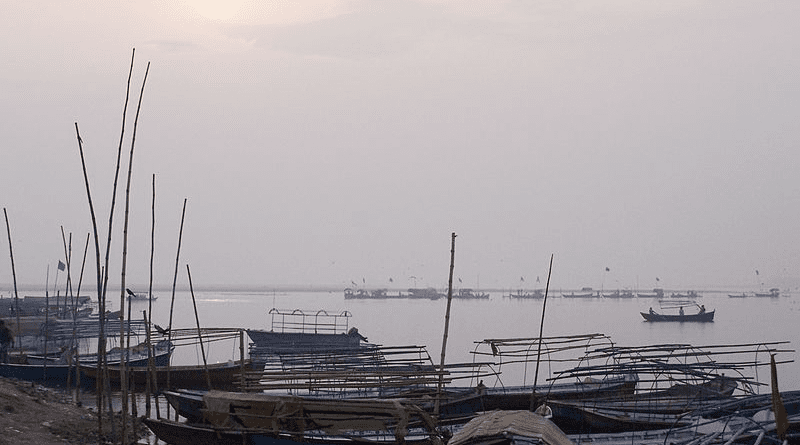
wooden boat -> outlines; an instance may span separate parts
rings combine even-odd
[[[635,298],[635,296],[632,291],[627,290],[619,291],[621,290],[617,290],[609,294],[603,294],[604,299],[605,298],[624,298],[626,299],[631,298]]]
[[[509,294],[508,297],[512,298],[527,299],[540,299],[544,298],[544,292],[539,289],[533,290],[535,291],[529,292],[521,289]]]
[[[19,363],[0,363],[0,376],[7,378],[13,378],[26,381],[44,383],[55,386],[66,386],[68,382],[74,383],[77,382],[78,371],[75,365],[57,365],[53,364],[48,366]]]
[[[646,321],[651,322],[714,322],[715,309],[708,312],[699,312],[695,314],[661,314],[654,312],[646,313],[641,311],[640,313]]]
[[[207,391],[203,390],[175,389],[177,390],[166,390],[162,392],[169,403],[181,417],[185,418],[190,423],[198,423],[203,422],[205,405],[204,406],[203,397]]]
[[[780,296],[780,292],[778,288],[773,288],[766,292],[756,292],[754,295],[757,297],[765,297],[776,298]]]
[[[429,438],[411,439],[405,439],[401,441],[371,439],[360,437],[341,437],[322,434],[312,436],[287,433],[276,433],[260,431],[251,431],[244,429],[214,427],[206,424],[195,424],[185,423],[164,419],[155,419],[143,418],[143,423],[162,441],[172,445],[197,445],[204,444],[227,445],[240,445],[244,444],[265,445],[313,444],[322,445],[364,445],[375,444],[440,445],[444,443],[441,439],[435,440]]]
[[[135,367],[143,367],[148,365],[148,353],[145,343],[141,343],[132,347],[127,352],[122,348],[116,347],[109,350],[106,354],[106,360],[109,365],[118,365],[124,357],[128,366]],[[70,358],[68,353],[64,352],[54,356],[49,355],[47,356],[33,354],[25,356],[25,363],[29,365],[43,365],[46,361],[49,366],[60,364],[67,364],[69,360],[75,360]],[[175,347],[168,340],[163,340],[156,343],[153,347],[153,352],[156,366],[166,366]],[[88,354],[79,356],[79,361],[81,365],[96,366],[98,359],[96,354]]]
[[[552,421],[568,434],[614,433],[619,432],[650,430],[655,430],[680,427],[691,425],[694,420],[683,414],[668,414],[634,411],[628,411],[588,406],[580,403],[565,401],[548,401],[547,405],[552,411]]]
[[[565,298],[593,298],[595,293],[591,292],[576,293],[573,292],[569,294],[560,294]]]
[[[467,299],[487,299],[491,296],[487,293],[478,291],[473,291],[475,290],[467,288],[459,289],[458,293],[454,294],[452,298]]]
[[[232,362],[212,363],[207,366],[201,365],[158,366],[152,371],[156,374],[156,389],[216,389],[233,390],[240,387],[241,382],[242,362]],[[144,367],[126,368],[126,374],[134,386],[142,388],[146,386],[148,369]],[[120,385],[120,366],[110,366],[108,370],[110,384],[115,385]],[[97,366],[81,365],[82,374],[92,378],[97,378]],[[244,365],[245,372],[251,370],[251,363],[247,360]],[[170,386],[167,385],[167,374],[169,369]],[[210,379],[211,388],[208,387]],[[208,377],[205,373],[208,369]]]
[[[266,355],[288,354],[306,351],[331,350],[338,350],[358,348],[368,339],[359,333],[357,327],[349,328],[349,319],[352,315],[347,311],[331,314],[324,310],[306,313],[298,309],[287,311],[273,308],[268,312],[272,317],[270,330],[247,329],[246,332],[253,343],[250,349],[250,356],[254,357],[253,362],[257,364],[263,363]]]
[[[29,381],[39,382],[57,386],[67,385],[68,381],[75,382],[79,372],[74,358],[70,358],[68,354],[61,353],[58,357],[27,355],[14,357],[17,363],[0,363],[0,376]],[[87,374],[90,369],[93,376],[97,372],[92,369],[97,367],[97,360],[96,355],[80,356],[80,373],[82,383],[92,378]],[[158,365],[164,365],[168,364],[173,349],[168,342],[164,341],[157,346],[155,358]],[[129,366],[147,366],[146,351],[143,358],[140,351],[131,353]],[[107,359],[110,366],[119,365],[122,353],[116,348],[109,351]]]
[[[642,298],[659,298],[659,299],[664,297],[664,290],[661,288],[654,288],[652,293],[637,293],[637,297]]]
[[[243,393],[211,390],[202,395],[203,405],[202,412],[205,425],[146,423],[160,439],[172,444],[227,443],[228,439],[237,440],[241,443],[258,443],[273,444],[295,442],[318,444],[416,444],[423,445],[443,443],[433,419],[421,409],[401,399],[361,399],[353,400],[304,398],[293,396],[279,396],[260,393]],[[218,438],[224,438],[223,442],[217,442]],[[213,438],[212,442],[201,442]],[[193,430],[200,427],[203,431]]]
[[[589,378],[574,382],[553,383],[549,385],[540,385],[535,388],[531,386],[510,386],[495,388],[486,388],[481,390],[480,398],[482,406],[481,411],[489,411],[497,409],[517,410],[530,408],[533,399],[561,400],[588,400],[602,398],[624,398],[634,393],[638,380],[636,374],[626,374],[618,376],[612,376],[601,379]]]
[[[279,353],[313,349],[334,349],[357,348],[367,338],[360,334],[356,328],[351,328],[349,332],[337,334],[329,333],[297,332],[280,332],[250,329],[245,330],[256,348],[266,352]]]
[[[651,306],[648,313],[640,312],[644,319],[649,322],[713,322],[715,310],[707,311],[703,305],[698,305],[695,301],[685,300],[670,301],[661,299],[660,304],[662,311],[667,310],[673,313],[659,313],[654,311]],[[698,308],[698,313],[686,314],[683,308],[695,306]]]

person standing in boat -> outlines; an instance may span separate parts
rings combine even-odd
[[[679,309],[679,314],[680,316],[684,316],[684,310],[682,305]]]
[[[7,363],[8,359],[8,350],[10,346],[13,341],[13,334],[9,328],[5,324],[3,320],[0,320],[0,362]]]

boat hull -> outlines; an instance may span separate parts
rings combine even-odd
[[[211,389],[221,389],[232,390],[240,387],[241,371],[242,371],[241,362],[232,363],[216,363],[207,365],[208,375],[206,373],[206,367],[202,365],[180,366],[157,366],[154,371],[156,378],[156,389],[209,389],[209,379],[211,384]],[[142,388],[146,386],[148,369],[144,368],[127,368],[126,372],[134,386]],[[110,384],[115,385],[120,385],[120,369],[117,365],[108,368]],[[81,366],[82,373],[91,378],[96,378],[97,374],[96,366]],[[250,362],[245,362],[245,372],[251,369]],[[168,371],[170,384],[167,386],[167,375]]]

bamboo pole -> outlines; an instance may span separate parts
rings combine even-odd
[[[180,252],[182,240],[182,235],[185,218],[185,214],[187,201],[187,197],[184,200],[180,226],[178,239],[178,243],[176,255],[175,268],[173,280],[168,330],[168,340],[171,344],[172,336],[172,327],[174,307],[176,286],[178,271],[180,256]],[[166,384],[167,388],[171,388],[170,375],[170,366],[168,362],[166,374]],[[167,406],[167,418],[169,418],[170,408],[169,403]]]
[[[194,311],[197,327],[197,334],[200,345],[201,351],[205,372],[207,382],[209,390],[213,389],[211,383],[206,356],[205,354],[201,330],[194,292],[193,287],[190,269],[187,263],[187,272],[192,299]]]
[[[61,226],[62,242],[65,252],[65,265],[67,276],[65,291],[65,308],[63,313],[65,319],[68,313],[67,310],[67,298],[71,293],[70,269],[71,255],[71,247],[72,237],[70,232],[69,243],[68,245],[67,242],[63,226]],[[72,357],[76,347],[74,343],[74,339],[71,339],[69,346],[69,351],[67,354],[67,359],[69,367],[67,377],[67,390],[70,391],[72,380]],[[74,306],[74,299],[73,301],[73,308]],[[74,317],[73,319],[73,325],[74,323]]]
[[[102,296],[105,306],[107,287],[109,276],[109,266],[112,236],[113,220],[122,155],[122,151],[130,92],[131,80],[135,57],[135,47],[132,52],[129,74],[127,82],[125,103],[123,109],[120,135],[112,193],[112,198],[109,215],[108,226],[107,245],[106,243]],[[110,383],[108,377],[108,366],[106,356],[105,358],[106,340],[104,336],[101,340],[103,349],[98,351],[99,361],[103,363],[103,379],[105,383],[104,391],[107,391],[110,395]],[[120,324],[122,324],[124,315],[124,304],[120,304]],[[113,407],[109,398],[108,408],[110,417],[113,418]],[[114,430],[114,424],[112,421],[112,433]],[[126,434],[122,431],[122,440]]]
[[[240,328],[239,333],[240,360],[240,369],[241,377],[240,379],[241,389],[244,390],[245,384],[245,359],[244,336],[244,330]]]
[[[99,323],[98,344],[98,360],[97,367],[98,369],[96,383],[96,404],[98,411],[98,434],[102,437],[103,429],[102,415],[103,399],[102,388],[103,390],[102,360],[100,356],[101,347],[100,343],[104,342],[103,331],[105,315],[105,309],[104,300],[102,296],[102,279],[99,237],[95,212],[91,195],[90,187],[83,149],[83,142],[80,136],[78,124],[75,122],[76,135],[82,166],[89,207],[92,223],[94,238],[96,261],[97,294],[98,302],[98,309],[100,313]]]
[[[143,78],[138,100],[134,122],[134,126],[132,134],[129,155],[125,205],[123,236],[123,251],[121,271],[120,308],[124,308],[124,303],[126,299],[126,276],[128,232],[131,180],[136,137],[144,90],[149,72],[150,63],[148,62]],[[120,367],[120,375],[122,398],[122,430],[121,439],[123,443],[127,443],[127,427],[128,411],[127,407],[128,399],[128,382],[126,376],[126,369],[127,365],[126,360],[121,360]],[[120,342],[123,342],[124,324],[123,311],[120,309]],[[128,349],[126,348],[125,354],[128,355]],[[130,314],[127,319],[130,320]]]
[[[545,318],[546,305],[552,269],[553,258],[553,254],[551,254],[549,269],[545,292],[544,296],[540,326],[539,338],[537,356],[533,387],[531,395],[531,410],[535,409],[535,400],[536,388],[538,381],[538,375],[540,363],[543,329],[543,325]]]
[[[542,315],[540,325],[539,339],[538,343],[537,358],[537,364],[535,372],[534,381],[534,390],[538,382],[539,360],[541,356],[541,349],[543,333],[543,324],[545,319],[546,305],[552,269],[553,255],[551,254],[548,276],[544,297],[543,304]]]
[[[48,291],[49,283],[49,266],[48,264],[46,273],[45,302],[45,321],[44,352],[43,371],[43,375],[46,381],[47,369],[48,337],[47,333],[49,325],[48,321],[49,319],[49,289]]]
[[[441,351],[440,370],[442,373],[446,362],[445,361],[446,348],[448,336],[450,313],[452,298],[452,288],[454,264],[455,244],[456,235],[454,231],[451,235],[451,253],[449,275],[445,322],[442,345]],[[435,414],[438,418],[443,384],[443,374],[440,374],[435,405]]]
[[[15,308],[17,328],[16,330],[17,334],[14,339],[14,345],[21,349],[21,342],[17,344],[17,339],[21,331],[20,325],[19,304],[15,266],[13,252],[13,247],[11,237],[10,226],[9,222],[6,208],[4,206],[4,214],[7,230],[9,248],[12,270],[12,274],[14,286],[15,304]]]
[[[152,174],[152,181],[151,219],[150,259],[149,268],[148,303],[148,310],[145,315],[146,324],[147,328],[146,333],[146,343],[148,350],[148,369],[151,371],[147,373],[146,384],[146,417],[150,418],[151,408],[151,402],[150,397],[152,384],[156,383],[151,380],[151,373],[155,372],[154,367],[155,367],[152,348],[151,339],[152,309],[152,302],[153,298],[152,294],[153,278],[154,248],[154,239],[156,216],[155,210],[156,192],[156,175]],[[156,397],[156,407],[158,404]]]
[[[74,400],[76,403],[79,399],[80,389],[80,355],[78,350],[77,329],[77,308],[73,306],[73,322],[72,341],[75,346],[75,366],[78,371],[76,374],[76,384],[74,396]],[[84,253],[77,289],[77,296],[80,297],[80,293],[85,265],[88,249],[90,236],[87,232],[87,236]]]

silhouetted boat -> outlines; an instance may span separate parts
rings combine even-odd
[[[694,302],[682,301],[666,303],[665,305],[662,301],[661,309],[666,310],[677,311],[677,313],[659,313],[650,308],[648,312],[639,312],[647,322],[713,322],[715,310],[706,311],[704,305],[698,305]],[[690,307],[697,306],[699,310],[697,313],[689,314],[685,314],[684,307]]]

